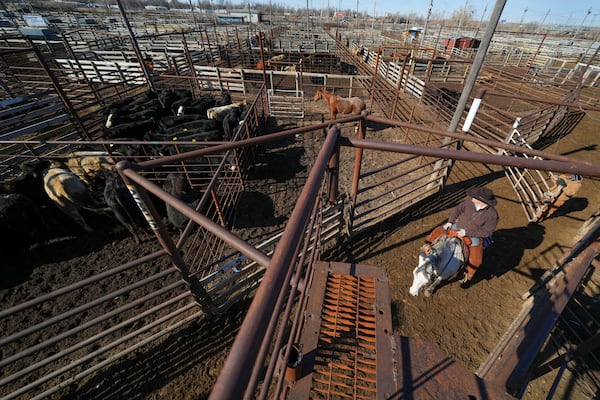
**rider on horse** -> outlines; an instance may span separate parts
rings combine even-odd
[[[491,237],[497,225],[499,217],[497,211],[494,207],[497,201],[492,191],[487,186],[467,189],[468,198],[454,209],[448,220],[444,225],[436,227],[428,236],[425,244],[420,250],[427,255],[431,252],[431,244],[441,235],[453,232],[468,246],[469,252],[466,268],[461,287],[465,288],[469,286],[472,278],[483,261],[483,251]]]

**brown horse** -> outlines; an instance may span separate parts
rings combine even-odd
[[[328,105],[332,121],[336,119],[338,113],[347,114],[358,115],[367,108],[363,100],[358,97],[344,98],[328,92],[324,89],[319,88],[314,97],[314,101],[317,101],[322,98]]]

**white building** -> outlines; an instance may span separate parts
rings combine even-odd
[[[257,23],[261,22],[261,15],[258,10],[246,9],[234,9],[232,10],[216,10],[215,14],[217,18],[217,22],[222,23]]]

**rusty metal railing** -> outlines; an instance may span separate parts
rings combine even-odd
[[[222,205],[234,203],[236,193],[247,169],[231,170],[231,166],[247,166],[251,164],[250,150],[252,146],[325,128],[325,123],[257,138],[252,133],[264,123],[266,100],[260,96],[239,132],[240,143],[207,143],[204,148],[138,164],[121,163],[121,171],[149,214],[163,250],[126,265],[67,287],[30,302],[2,311],[2,325],[15,318],[18,322],[35,315],[35,322],[26,329],[12,331],[2,339],[3,362],[11,371],[0,380],[3,392],[9,399],[38,389],[34,398],[56,393],[67,385],[93,373],[155,339],[180,327],[206,313],[221,313],[243,296],[258,294],[246,319],[243,334],[239,336],[212,396],[216,398],[225,390],[233,390],[232,396],[252,397],[261,381],[278,393],[283,390],[281,380],[271,383],[278,373],[276,360],[267,349],[273,331],[275,352],[286,342],[288,352],[295,335],[273,330],[276,319],[271,319],[267,311],[272,310],[272,315],[289,317],[296,298],[302,306],[303,287],[311,278],[310,265],[318,258],[319,244],[325,237],[336,238],[341,230],[340,223],[324,224],[329,219],[339,219],[339,207],[330,184],[327,200],[322,199],[325,178],[335,187],[332,166],[326,168],[337,145],[360,149],[360,153],[385,151],[401,153],[396,163],[373,170],[361,171],[362,158],[358,156],[352,180],[346,181],[354,199],[352,207],[356,211],[354,230],[365,229],[373,222],[385,218],[432,194],[436,190],[424,191],[420,185],[421,174],[433,171],[429,159],[455,159],[541,170],[578,173],[591,176],[600,176],[600,166],[488,139],[459,134],[368,116],[347,117],[336,121],[339,125],[358,123],[362,130],[370,120],[404,128],[406,134],[419,132],[422,139],[416,143],[388,143],[361,138],[339,137],[334,127],[320,153],[302,197],[285,232],[269,241],[255,245],[247,243],[223,227],[229,216]],[[63,297],[124,273],[132,273],[157,259],[161,262],[162,271],[70,310],[49,317],[43,312],[34,315],[31,310],[47,301],[62,301]],[[148,286],[146,295],[129,302],[123,302],[106,314],[107,318],[128,313],[133,306],[148,309],[111,327],[100,335],[92,334],[73,348],[66,348],[42,361],[30,360],[34,352],[48,348],[71,335],[103,325],[105,319],[84,320],[85,312],[91,307],[122,297],[143,286]],[[196,188],[202,188],[207,196],[193,209],[165,193],[159,183],[172,170],[186,175]],[[431,146],[438,137],[448,137],[538,157],[542,159],[463,152]],[[160,223],[159,215],[152,208],[148,194],[155,195],[189,218],[190,222],[181,235],[168,233]],[[151,314],[154,321],[142,329],[133,329],[105,344],[103,335],[139,322]],[[66,320],[78,326],[59,335],[49,334],[44,329]],[[399,166],[410,174],[398,181],[379,177],[379,173],[389,173]],[[28,349],[12,347],[19,339],[30,335],[42,341]],[[384,196],[377,198],[369,193],[375,185],[390,185]],[[238,183],[229,193],[219,192],[218,183],[230,180]],[[200,169],[211,164],[211,179],[193,173],[194,167]],[[150,305],[151,300],[167,294],[169,298],[157,306]],[[155,292],[149,287],[157,281],[164,285],[167,274],[166,286]],[[264,377],[258,372],[268,362],[268,374]],[[260,348],[252,341],[268,337]],[[197,162],[199,157],[212,158],[211,162]],[[209,206],[211,217],[201,214]],[[301,329],[297,320],[291,332]],[[417,194],[408,195],[412,188],[417,188]],[[34,144],[47,146],[50,142],[38,142]]]
[[[595,226],[591,226],[586,234],[559,260],[556,270],[555,275],[544,284],[539,285],[528,293],[528,298],[522,310],[500,342],[478,369],[477,375],[504,387],[506,391],[516,396],[521,396],[529,381],[542,375],[543,366],[536,369],[534,362],[545,341],[551,333],[560,316],[585,276],[588,270],[600,253],[600,243],[598,239],[599,226],[596,220]],[[590,332],[593,344],[594,336],[597,343],[597,332]],[[565,355],[565,364],[572,359]],[[580,355],[585,355],[583,346]],[[588,346],[590,352],[594,346]],[[584,323],[591,323],[591,320]]]
[[[145,344],[164,336],[181,326],[198,317],[199,309],[174,268],[168,266],[165,250],[159,250],[129,263],[113,266],[106,270],[81,281],[75,282],[42,296],[1,311],[0,316],[3,336],[0,340],[3,356],[0,365],[4,373],[0,381],[0,394],[3,399],[26,398],[44,398],[58,392],[73,382],[96,372],[105,366],[139,349]],[[117,278],[123,286],[110,292],[94,291],[94,287],[100,287]],[[152,274],[143,273],[150,265],[163,265]],[[85,304],[77,301],[81,298],[86,298]],[[48,310],[56,310],[55,315]]]
[[[269,265],[265,276],[258,289],[257,294],[233,346],[212,393],[210,398],[250,398],[256,389],[256,378],[251,378],[251,371],[262,364],[262,360],[258,356],[258,349],[251,348],[259,343],[264,346],[263,338],[268,335],[271,325],[267,316],[277,310],[276,306],[279,296],[271,292],[282,290],[287,292],[284,282],[293,264],[292,260],[297,256],[294,250],[300,245],[299,229],[293,217],[282,239],[288,237],[284,255],[278,246]],[[425,146],[408,145],[370,140],[340,137],[340,145],[349,146],[378,151],[385,151],[473,161],[501,165],[514,165],[527,166],[542,170],[578,170],[596,176],[600,175],[600,166],[587,163],[569,162],[560,156],[547,155],[551,160],[528,159],[516,157],[466,152],[441,148],[432,148]],[[302,197],[292,216],[304,215],[308,219],[308,207],[315,203],[305,203],[306,191],[315,190],[316,183],[309,179]],[[501,144],[500,147],[528,152],[532,154],[540,154],[539,150],[531,150],[508,144]],[[324,168],[322,148],[319,158],[321,162],[315,164],[310,177],[318,176],[317,168]],[[485,139],[474,139],[462,134],[450,134],[450,136],[473,140],[485,141]],[[362,117],[347,117],[344,122],[355,121]],[[448,134],[443,131],[435,131],[439,134]],[[325,146],[329,145],[326,140]]]

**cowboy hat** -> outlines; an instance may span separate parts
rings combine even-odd
[[[494,206],[498,203],[491,189],[484,187],[477,187],[475,188],[470,188],[466,190],[467,195],[471,197],[481,201],[491,206]]]

